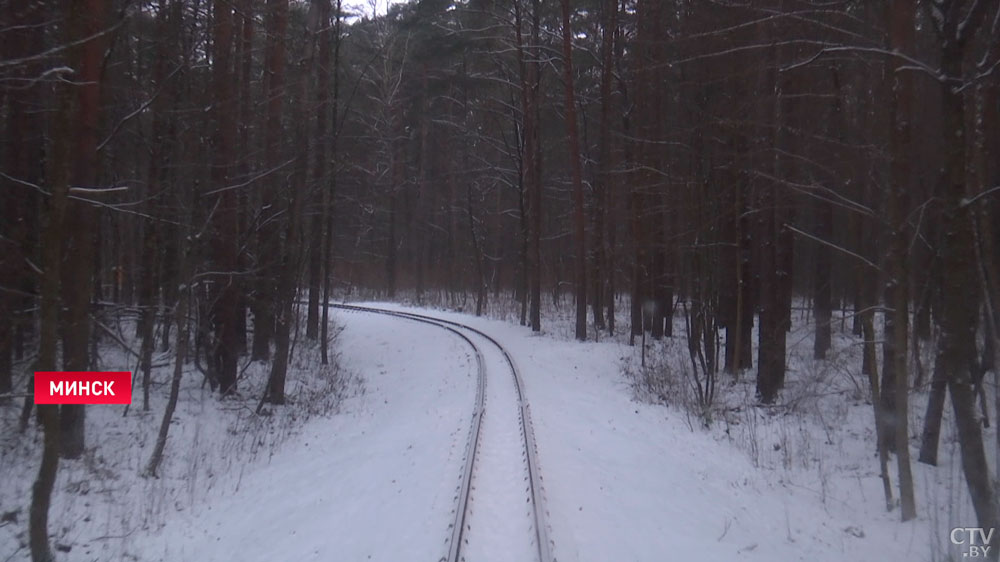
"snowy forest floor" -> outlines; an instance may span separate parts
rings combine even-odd
[[[269,364],[251,361],[241,365],[238,394],[219,401],[193,363],[187,362],[158,478],[141,477],[155,443],[169,391],[175,355],[171,352],[154,355],[149,411],[142,410],[142,392],[138,376],[133,376],[133,403],[129,406],[88,406],[85,455],[77,460],[61,460],[49,518],[50,537],[58,560],[152,560],[144,543],[171,519],[187,513],[211,509],[212,498],[239,493],[243,476],[278,456],[284,444],[313,418],[325,418],[336,413],[343,398],[364,393],[362,380],[339,367],[336,354],[327,367],[320,364],[319,348],[300,339],[290,362],[287,388],[290,407],[265,407],[264,415],[254,414],[268,375]],[[31,485],[37,473],[43,435],[33,418],[26,433],[18,430],[22,399],[0,404],[0,562],[28,560],[27,533]],[[121,345],[103,338],[97,367],[102,370],[138,371],[134,353],[123,350]],[[116,329],[118,338],[134,350],[139,348],[134,323],[122,322]],[[18,382],[18,389],[27,384],[27,366],[23,366],[25,380]]]
[[[623,437],[621,426],[611,431],[609,447],[596,457],[624,454],[617,447],[664,448],[639,461],[653,464],[633,472],[635,493],[646,495],[643,511],[637,509],[623,526],[649,526],[645,531],[623,530],[624,535],[605,537],[604,544],[620,547],[598,556],[586,540],[601,543],[603,513],[596,517],[592,529],[574,528],[573,533],[584,538],[580,556],[569,560],[657,560],[666,557],[696,560],[755,559],[751,552],[768,552],[761,560],[924,560],[932,562],[962,560],[966,551],[950,542],[952,528],[977,526],[961,466],[960,451],[949,402],[945,405],[937,468],[916,462],[929,391],[935,342],[921,343],[921,367],[925,372],[924,385],[911,391],[909,420],[918,520],[900,524],[898,507],[886,513],[875,445],[874,420],[867,377],[861,374],[862,340],[852,335],[850,311],[834,311],[832,348],[823,362],[812,359],[814,328],[807,302],[797,302],[789,335],[786,385],[776,405],[763,407],[755,399],[755,367],[735,377],[720,372],[714,405],[706,415],[696,403],[682,311],[675,311],[673,338],[646,342],[646,367],[642,367],[642,345],[628,346],[628,300],[623,298],[616,307],[619,326],[613,338],[602,332],[596,345],[592,325],[589,344],[574,343],[574,305],[571,296],[545,301],[542,332],[533,355],[545,356],[558,347],[569,346],[569,357],[539,362],[539,369],[521,367],[524,371],[560,381],[552,392],[573,395],[592,387],[601,393],[593,404],[564,397],[559,412],[540,407],[528,374],[529,397],[539,419],[563,415],[571,408],[614,412],[616,407],[596,404],[632,399],[618,403],[617,410],[652,416],[644,421],[632,420],[637,427],[633,438]],[[508,295],[492,301],[483,315],[504,324],[473,320],[472,324],[515,341],[528,333],[526,328],[509,329],[519,321],[519,309]],[[460,302],[431,295],[424,304],[441,311],[470,312],[475,301]],[[988,460],[996,460],[997,413],[990,410],[991,426],[983,430]],[[551,455],[544,447],[546,423],[537,421],[542,466]],[[896,456],[890,456],[889,474],[896,503],[898,499]],[[731,494],[708,495],[703,487],[731,483]],[[582,417],[579,425],[591,433],[606,423]],[[992,403],[994,376],[984,380],[988,403]],[[635,547],[632,541],[659,543],[654,548]],[[657,484],[647,486],[640,475],[646,471]],[[673,442],[683,431],[692,441]],[[569,370],[586,369],[585,374],[564,375]],[[876,337],[881,338],[881,319],[876,322]],[[756,359],[757,329],[752,338]],[[672,529],[655,528],[657,524],[674,525]],[[742,527],[744,540],[734,539]],[[574,432],[567,422],[566,435]]]
[[[518,325],[515,308],[509,300],[491,305],[486,318],[474,318],[444,303],[427,313],[456,319],[488,332],[511,351],[522,372],[534,422],[553,549],[559,561],[756,560],[860,561],[961,559],[962,552],[948,542],[951,527],[976,527],[960,465],[957,441],[947,406],[938,468],[914,463],[918,519],[902,525],[897,511],[885,512],[866,379],[860,375],[861,341],[835,323],[833,347],[826,362],[812,360],[812,326],[803,313],[794,312],[786,386],[776,406],[759,407],[754,400],[754,370],[735,378],[722,374],[709,425],[693,406],[682,316],[675,319],[675,337],[646,344],[647,370],[640,366],[641,346],[628,347],[626,334],[581,344],[572,340],[572,303],[548,303],[540,335]],[[170,357],[157,358],[151,413],[106,406],[88,408],[88,451],[82,460],[62,461],[49,523],[59,560],[385,560],[437,560],[446,532],[472,400],[472,357],[459,340],[442,330],[390,318],[335,311],[337,361],[329,368],[319,366],[318,350],[299,341],[289,372],[291,404],[261,418],[252,413],[267,373],[264,365],[250,364],[240,381],[244,396],[219,402],[189,365],[159,480],[139,477],[151,449],[168,387]],[[0,405],[0,562],[26,560],[27,509],[42,438],[34,425],[23,435],[16,431],[19,403]],[[928,392],[919,388],[911,394],[910,435],[919,436]],[[135,369],[132,358],[109,344],[103,349],[101,369]],[[994,458],[995,432],[984,432],[990,459]],[[654,393],[646,382],[650,373],[662,377]],[[911,441],[914,459],[920,441]]]

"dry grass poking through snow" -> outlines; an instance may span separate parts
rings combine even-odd
[[[788,367],[785,386],[775,405],[761,405],[755,395],[755,370],[751,368],[737,375],[720,373],[718,394],[712,408],[706,412],[694,399],[690,378],[690,366],[683,337],[647,343],[646,365],[642,367],[640,349],[623,361],[622,370],[637,400],[682,409],[691,429],[701,428],[718,441],[726,441],[745,452],[755,467],[771,475],[781,485],[813,493],[826,507],[857,511],[860,520],[898,521],[898,511],[885,512],[876,452],[873,411],[867,377],[861,374],[861,339],[850,334],[850,320],[836,320],[832,347],[824,361],[813,360],[813,328],[804,313],[796,312],[788,339]],[[928,394],[927,384],[911,391],[909,417],[910,443],[918,507],[918,525],[927,525],[925,561],[962,560],[962,552],[948,540],[951,528],[977,526],[961,467],[957,437],[949,406],[943,419],[938,468],[916,463]],[[995,459],[997,412],[990,412],[994,424],[983,432],[989,460]],[[933,362],[933,342],[922,343],[921,367],[928,373]],[[895,456],[889,466],[895,502],[897,498]],[[863,523],[844,531],[861,537],[866,533]],[[682,334],[683,325],[675,323],[675,334]],[[755,359],[757,335],[753,336]]]
[[[674,315],[674,338],[646,342],[644,367],[640,340],[622,360],[621,373],[637,401],[660,405],[682,415],[690,430],[742,451],[771,484],[811,496],[830,514],[845,514],[853,522],[842,531],[853,539],[884,542],[887,559],[891,559],[893,541],[908,542],[908,552],[927,552],[919,561],[963,560],[961,551],[948,540],[953,527],[977,526],[961,467],[958,443],[949,404],[942,425],[938,467],[916,463],[927,400],[934,342],[922,342],[920,366],[926,374],[924,386],[911,390],[909,420],[918,520],[900,525],[898,509],[886,513],[875,447],[874,422],[867,377],[861,374],[861,339],[851,334],[851,318],[834,313],[833,342],[826,360],[813,360],[813,325],[805,302],[797,302],[787,340],[788,364],[785,386],[774,405],[760,405],[755,396],[755,367],[736,376],[719,371],[717,393],[710,408],[698,403],[692,382],[683,316]],[[543,294],[542,335],[570,341],[574,336],[574,311],[572,294],[557,298]],[[474,297],[427,291],[419,305],[470,314],[475,308]],[[491,295],[483,316],[518,324],[520,307],[510,294]],[[589,330],[590,341],[628,343],[628,298],[617,302],[618,330],[614,336]],[[997,412],[990,412],[992,425],[983,431],[988,460],[996,460]],[[418,305],[414,294],[403,292],[398,297],[403,304]],[[890,458],[890,476],[897,499],[895,457]],[[356,299],[378,299],[381,295],[370,293],[349,295]],[[987,377],[987,392],[993,392],[993,377]],[[752,336],[756,358],[757,329]],[[720,331],[718,343],[724,344],[724,333]],[[880,333],[881,321],[875,323]]]
[[[867,378],[861,374],[861,339],[851,334],[851,319],[834,312],[833,343],[825,361],[813,360],[813,325],[805,302],[797,302],[787,340],[788,358],[786,384],[775,405],[761,406],[755,396],[755,367],[734,375],[719,371],[717,395],[708,409],[697,401],[685,339],[684,318],[674,315],[674,337],[657,342],[647,339],[643,367],[640,340],[622,362],[621,371],[636,400],[659,405],[682,414],[690,430],[704,432],[707,437],[740,449],[773,484],[813,495],[829,513],[851,513],[858,522],[843,531],[859,539],[886,541],[888,557],[893,540],[922,541],[910,551],[926,551],[926,561],[962,560],[962,551],[948,540],[953,527],[973,527],[977,525],[961,467],[959,446],[949,403],[945,409],[937,467],[916,463],[928,395],[935,342],[922,342],[920,367],[926,373],[924,386],[911,390],[909,418],[910,442],[918,509],[917,530],[898,523],[898,509],[886,513],[875,447],[873,412]],[[571,294],[555,300],[547,293],[543,299],[543,334],[563,340],[574,339],[574,310]],[[510,294],[491,295],[484,316],[517,324],[520,308]],[[427,293],[422,305],[470,313],[476,305],[472,297],[454,299],[442,293]],[[617,335],[598,334],[596,340],[628,343],[628,299],[619,300]],[[991,427],[983,429],[988,460],[996,461],[998,413],[991,411]],[[900,537],[875,537],[871,526],[898,530]],[[895,458],[891,456],[889,471],[897,499]],[[987,376],[987,395],[993,394],[994,377]],[[413,295],[402,295],[403,303],[417,304]],[[876,321],[876,337],[880,339],[881,321]],[[752,337],[756,359],[757,332]],[[724,344],[724,334],[720,330],[718,343]],[[911,375],[917,368],[911,356]],[[596,339],[592,325],[589,338]]]
[[[238,395],[221,400],[204,385],[202,376],[191,363],[187,364],[159,478],[140,477],[154,444],[166,399],[173,367],[171,355],[155,358],[150,412],[141,411],[141,388],[135,388],[133,403],[125,416],[123,406],[92,406],[87,409],[87,450],[81,460],[61,461],[50,516],[50,534],[60,560],[139,560],[131,536],[160,528],[171,515],[197,508],[207,494],[238,492],[244,470],[279,453],[282,444],[311,418],[335,414],[343,398],[364,392],[360,377],[339,367],[334,335],[330,365],[321,365],[318,344],[306,341],[300,329],[288,371],[286,407],[267,406],[263,416],[254,412],[269,371],[269,364],[257,362],[241,365]],[[31,485],[37,472],[42,435],[34,422],[24,434],[17,431],[20,402],[0,404],[0,475],[0,562],[28,560],[27,529]],[[100,350],[100,368],[106,370],[136,370],[135,358],[113,343],[105,341]],[[132,326],[123,324],[121,333],[134,333]],[[128,342],[137,350],[139,342]]]

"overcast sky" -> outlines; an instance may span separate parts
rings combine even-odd
[[[374,10],[380,15],[385,14],[390,4],[404,3],[409,0],[346,0],[343,5],[345,11],[361,14],[367,16],[371,16]]]

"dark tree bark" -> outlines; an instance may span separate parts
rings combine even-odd
[[[90,371],[91,299],[94,293],[94,268],[97,215],[95,206],[78,199],[69,199],[63,230],[74,234],[66,240],[64,249],[66,262],[62,271],[64,287],[73,286],[73,291],[63,291],[65,314],[62,327],[64,368],[70,371]],[[74,186],[94,187],[97,182],[98,159],[97,148],[100,118],[100,89],[105,40],[101,37],[85,42],[79,46],[75,110],[77,123],[75,127],[72,180]],[[77,458],[83,454],[85,445],[85,405],[63,405],[60,410],[60,447],[63,458]],[[75,37],[84,38],[96,36],[106,27],[105,17],[107,4],[106,0],[88,0],[77,16],[69,20],[72,27],[76,27]]]
[[[609,249],[608,244],[609,201],[608,195],[612,188],[612,150],[611,127],[612,91],[614,44],[617,26],[618,12],[617,0],[601,0],[601,40],[600,117],[598,139],[599,148],[598,167],[595,179],[595,201],[593,207],[593,240],[594,255],[592,304],[596,331],[607,327],[604,314],[604,306],[608,306],[613,318],[613,295],[609,295],[609,278],[613,275],[608,264]]]
[[[188,342],[188,326],[187,311],[190,291],[189,287],[190,267],[189,247],[186,241],[189,233],[185,227],[178,237],[177,243],[179,248],[177,268],[179,280],[183,280],[183,286],[177,290],[178,298],[174,308],[173,320],[177,325],[177,343],[175,351],[174,366],[168,398],[161,421],[154,447],[143,473],[146,477],[158,477],[158,469],[162,459],[172,418],[176,408],[186,355]]]
[[[883,485],[884,496],[888,512],[893,509],[893,497],[890,477],[888,470],[888,443],[881,429],[885,423],[883,419],[883,411],[880,405],[877,366],[875,358],[876,352],[876,346],[872,311],[868,311],[862,319],[864,339],[864,348],[863,352],[867,359],[870,369],[868,376],[874,415],[877,439],[877,445],[880,467],[880,475]]]
[[[303,148],[295,156],[291,181],[286,183],[277,178],[274,187],[277,192],[284,194],[285,233],[283,239],[273,241],[281,258],[275,273],[277,281],[274,294],[269,297],[274,306],[273,311],[275,352],[266,393],[267,401],[273,404],[285,404],[285,385],[290,348],[291,326],[294,320],[293,309],[298,269],[298,225],[301,201],[299,191],[305,180],[307,166],[305,145],[307,137],[304,128],[299,128],[296,135],[296,144]],[[273,140],[276,158],[285,153],[280,142],[282,126],[281,121],[283,111],[286,51],[285,47],[288,12],[288,0],[276,0],[269,3],[271,23],[269,27],[272,34],[270,55],[272,105],[269,109],[268,122],[268,136]],[[306,72],[300,72],[297,97],[300,101],[306,98]],[[296,116],[301,119],[303,111],[300,103]]]
[[[28,82],[40,72],[38,63],[26,62],[12,68],[12,79],[0,91],[0,101],[6,101],[6,125],[8,130],[18,132],[3,140],[2,168],[8,177],[0,177],[0,318],[8,319],[0,324],[0,394],[14,391],[13,360],[23,358],[23,338],[28,328],[35,285],[34,274],[26,264],[33,250],[37,225],[33,223],[38,203],[37,193],[28,186],[42,184],[42,170],[38,163],[44,159],[42,113],[39,109],[40,88]],[[5,15],[10,28],[4,31],[3,56],[10,60],[22,59],[43,50],[42,33],[33,32],[44,22],[46,5],[36,2],[19,0],[6,4]]]
[[[237,172],[241,178],[249,177],[253,169],[250,156],[255,148],[250,136],[256,120],[255,104],[256,100],[252,97],[254,44],[254,0],[241,0],[234,12],[234,34],[238,26],[240,33],[237,43],[237,58],[234,62],[234,75],[239,64],[239,79],[237,83],[237,96],[239,105],[238,134],[238,161]],[[236,326],[236,339],[239,353],[247,352],[247,314],[250,301],[247,293],[251,285],[247,277],[241,276],[231,278],[237,288],[238,300],[235,316]],[[248,190],[239,190],[237,197],[238,201],[238,231],[245,234],[248,230],[249,198]],[[248,259],[245,251],[237,247],[237,265],[242,273],[248,269]],[[170,322],[165,322],[165,330],[169,328]]]
[[[142,273],[140,279],[140,304],[142,308],[140,315],[140,336],[142,340],[140,349],[139,368],[142,374],[143,411],[149,411],[149,394],[151,382],[152,354],[155,343],[154,338],[155,319],[156,313],[155,307],[156,293],[156,257],[157,243],[156,224],[146,224],[143,239]]]
[[[924,421],[921,444],[917,461],[929,465],[936,466],[937,462],[941,426],[948,385],[947,375],[942,364],[940,355],[935,362],[930,387],[930,391]]]
[[[280,265],[279,261],[281,235],[278,216],[286,207],[280,204],[280,194],[287,172],[273,173],[266,181],[263,189],[262,204],[264,211],[258,233],[259,272],[254,310],[254,336],[252,356],[253,360],[267,360],[270,356],[270,343],[274,340],[279,303],[275,302],[279,291]],[[285,49],[288,0],[268,0],[266,6],[266,26],[265,69],[266,81],[265,166],[269,172],[283,166],[285,154],[281,149],[281,141],[283,134],[282,120],[284,101],[286,54]]]
[[[525,166],[529,196],[529,206],[531,234],[530,245],[530,320],[532,331],[537,332],[541,330],[540,313],[540,305],[542,266],[541,258],[542,194],[541,175],[542,171],[540,135],[539,131],[541,67],[540,0],[532,0],[530,44],[527,49],[528,58],[526,79],[522,83],[522,88],[526,88],[527,96],[524,119],[524,138]]]
[[[310,4],[311,38],[316,78],[316,127],[314,142],[313,192],[319,191],[321,195],[321,204],[318,212],[314,212],[310,218],[309,255],[309,298],[307,308],[306,338],[314,340],[319,336],[320,304],[320,293],[324,268],[323,251],[325,216],[329,213],[326,164],[328,158],[326,132],[328,119],[330,39],[330,0],[312,0]]]
[[[661,132],[660,70],[661,62],[657,44],[661,39],[664,6],[658,1],[644,0],[637,4],[636,45],[634,55],[636,68],[634,101],[636,121],[631,180],[632,187],[629,199],[633,261],[632,268],[631,323],[632,337],[648,332],[656,340],[664,336],[664,270],[666,266],[665,199],[663,192],[663,179],[659,171],[664,167],[663,147],[659,145]]]
[[[773,403],[782,384],[785,366],[785,343],[784,316],[781,303],[782,297],[779,275],[780,262],[778,250],[779,243],[777,186],[772,182],[759,181],[755,187],[757,220],[755,236],[759,255],[757,284],[759,312],[757,392],[763,404]],[[775,71],[770,68],[777,65],[776,47],[769,48],[769,55],[758,72],[756,88],[760,100],[757,110],[762,124],[771,119],[777,124],[780,120],[781,103],[777,98]],[[759,125],[755,131],[755,152],[761,153],[755,161],[767,170],[774,170],[776,158],[773,154],[776,143],[776,132]]]
[[[910,153],[910,121],[913,117],[911,100],[913,84],[909,73],[898,70],[902,64],[896,63],[892,127],[890,133],[890,148],[891,156],[887,219],[891,230],[888,257],[888,302],[893,311],[886,315],[886,338],[892,340],[892,345],[885,348],[884,353],[891,362],[895,385],[893,389],[895,407],[891,415],[897,459],[902,521],[907,521],[916,517],[916,511],[909,448],[908,409],[909,380],[907,365],[907,352],[909,317],[908,305],[909,297],[908,274],[907,268],[909,235],[906,221],[907,195],[912,189],[911,173],[909,169]],[[890,21],[890,45],[893,50],[904,53],[912,50],[913,42],[915,7],[915,0],[894,0],[891,5]]]
[[[237,191],[229,187],[232,150],[235,145],[236,127],[233,113],[235,101],[233,97],[233,17],[232,2],[225,0],[213,0],[213,85],[214,141],[212,175],[213,192],[217,193],[216,212],[213,222],[214,236],[212,240],[215,266],[218,273],[214,275],[211,308],[211,324],[214,335],[210,351],[210,366],[219,384],[219,390],[222,395],[228,395],[236,391],[239,350],[237,317],[240,297],[235,273],[238,267],[238,202]]]
[[[737,187],[738,192],[736,204],[737,218],[735,222],[736,230],[735,293],[731,322],[727,323],[725,358],[727,371],[734,374],[752,367],[752,333],[754,314],[756,307],[752,259],[753,249],[753,223],[750,218],[750,186],[745,135],[740,135],[737,151],[740,156],[740,169],[737,175]]]
[[[328,351],[329,339],[328,335],[329,323],[330,279],[332,264],[333,214],[332,204],[334,195],[336,191],[339,126],[339,103],[340,99],[339,85],[342,9],[341,0],[337,0],[333,33],[335,42],[332,73],[333,77],[332,122],[332,132],[330,157],[334,165],[327,188],[324,192],[324,200],[323,209],[326,216],[326,224],[323,241],[324,250],[323,263],[323,297],[322,320],[320,332],[321,342],[321,359],[323,366],[329,363]],[[326,32],[320,46],[323,51],[328,51],[330,33]],[[325,57],[321,53],[321,60]],[[319,72],[324,72],[322,67]]]
[[[147,220],[143,226],[139,296],[141,309],[139,327],[139,334],[142,339],[140,350],[139,366],[142,373],[143,411],[149,411],[149,394],[151,382],[152,356],[155,345],[155,323],[157,311],[157,300],[161,275],[159,269],[161,258],[159,235],[160,224]],[[163,186],[164,164],[167,143],[165,121],[166,95],[161,95],[151,104],[153,141],[148,169],[147,212],[152,217],[156,211],[154,203]],[[174,46],[169,40],[170,11],[165,0],[160,0],[157,7],[156,36],[158,42],[156,60],[154,64],[153,79],[157,87],[166,90],[166,66],[171,56],[169,49]]]
[[[758,233],[758,243],[761,248],[759,298],[760,308],[759,349],[757,381],[757,391],[763,404],[773,403],[782,384],[785,367],[785,328],[778,274],[778,264],[776,247],[778,244],[775,211],[774,186],[768,186],[761,189],[764,195],[759,201],[758,212],[761,216]]]
[[[942,80],[943,124],[948,138],[958,140],[942,145],[945,176],[941,196],[943,207],[941,261],[941,310],[936,319],[940,334],[938,354],[946,375],[957,427],[963,468],[979,526],[988,529],[998,527],[997,502],[982,440],[982,429],[976,415],[971,362],[975,356],[975,330],[979,309],[979,300],[969,288],[977,285],[974,269],[971,205],[967,205],[967,153],[965,140],[965,98],[959,87],[963,74],[963,56],[966,45],[980,23],[986,10],[985,2],[957,2],[945,15],[939,34],[942,48]],[[960,12],[962,7],[971,7],[972,11],[963,17]],[[988,544],[995,550],[999,536]]]
[[[832,329],[831,323],[832,315],[832,250],[825,244],[818,244],[816,248],[815,263],[814,292],[814,318],[815,326],[814,349],[814,358],[821,360],[826,358],[826,354],[831,345]],[[831,205],[824,201],[820,201],[815,205],[816,215],[816,236],[824,240],[831,240],[833,232],[833,210]]]
[[[71,172],[70,167],[74,129],[74,103],[75,91],[68,81],[60,81],[53,87],[57,106],[50,131],[49,157],[46,161],[46,184],[49,191],[41,241],[41,263],[44,273],[39,280],[41,294],[39,343],[37,371],[53,371],[59,367],[57,358],[63,247],[65,216],[68,211],[68,198]],[[50,562],[53,558],[49,544],[48,515],[61,453],[59,411],[57,405],[38,405],[38,413],[44,435],[42,458],[38,474],[33,485],[29,517],[29,544],[33,562]],[[70,20],[81,17],[80,12],[87,8],[81,3],[73,3],[64,15]],[[79,29],[75,26],[65,26],[65,42],[73,44],[79,37]]]
[[[582,178],[582,169],[580,161],[579,137],[576,118],[576,108],[574,78],[572,58],[572,31],[570,25],[570,11],[569,0],[561,0],[562,14],[562,47],[564,74],[566,124],[568,137],[574,204],[574,244],[576,251],[576,338],[581,341],[587,341],[587,305],[586,264],[587,258],[586,249],[584,208]]]

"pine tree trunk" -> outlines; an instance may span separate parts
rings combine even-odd
[[[908,246],[909,236],[906,219],[908,195],[912,188],[912,180],[909,165],[911,159],[910,124],[912,117],[912,80],[910,74],[900,70],[896,65],[890,143],[891,158],[887,218],[891,230],[889,241],[887,303],[892,310],[887,313],[885,339],[892,344],[885,347],[886,365],[892,367],[894,406],[892,413],[895,449],[897,460],[902,522],[916,518],[916,510],[909,447],[908,405],[909,383],[907,363],[908,328],[909,324]],[[910,52],[913,46],[913,22],[915,14],[914,0],[894,0],[890,14],[890,46],[895,52]]]
[[[863,352],[871,368],[868,374],[869,384],[871,395],[875,422],[877,446],[880,466],[880,477],[882,481],[885,500],[888,512],[893,509],[893,497],[890,477],[888,470],[888,443],[884,437],[884,432],[880,429],[884,426],[883,411],[880,406],[878,378],[875,356],[876,352],[876,344],[872,318],[873,314],[869,310],[862,319],[864,346]]]
[[[918,462],[933,466],[937,466],[937,461],[941,426],[948,385],[947,374],[944,369],[941,356],[938,356],[935,361],[930,387],[930,392],[924,419],[921,444],[918,456]]]
[[[237,83],[239,104],[238,135],[238,172],[241,177],[248,177],[252,171],[249,157],[254,147],[250,138],[250,132],[256,119],[255,100],[252,95],[254,43],[254,8],[255,0],[240,0],[237,8],[234,12],[234,24],[239,24],[240,35],[238,43],[236,64],[240,64],[239,79]],[[235,314],[236,328],[236,338],[238,354],[248,351],[247,345],[248,311],[250,300],[247,292],[251,286],[246,276],[232,278],[237,287],[238,301]],[[248,232],[249,213],[248,208],[249,195],[245,189],[238,192],[238,228],[241,233]],[[237,257],[238,269],[242,272],[249,268],[246,252],[238,250]],[[165,322],[165,329],[169,328],[170,322]]]
[[[143,411],[149,411],[149,394],[151,382],[152,354],[154,346],[154,333],[156,312],[155,308],[156,288],[155,283],[156,243],[155,224],[146,224],[143,244],[143,271],[141,275],[141,293],[140,336],[142,340],[140,350],[139,365],[142,375]]]
[[[785,362],[785,334],[778,274],[778,264],[776,256],[777,236],[775,224],[775,200],[773,194],[775,187],[768,186],[761,189],[767,194],[760,199],[759,210],[761,217],[758,233],[758,242],[760,249],[760,281],[759,292],[760,312],[758,368],[756,390],[762,402],[766,404],[773,403],[782,384]]]
[[[814,313],[815,331],[813,355],[815,359],[821,360],[826,358],[826,354],[831,345],[832,329],[831,323],[832,315],[832,250],[825,244],[817,244],[816,249],[814,287]],[[816,236],[824,240],[832,240],[833,209],[831,205],[823,200],[816,203]]]
[[[179,238],[179,245],[177,270],[179,280],[183,280],[183,285],[177,292],[178,298],[174,307],[173,321],[177,326],[177,342],[175,353],[174,366],[168,398],[161,421],[154,447],[143,473],[146,476],[157,477],[173,415],[175,411],[186,358],[188,339],[188,328],[187,311],[189,299],[190,260],[187,242],[188,233],[184,232]]]
[[[942,75],[949,79],[942,80],[943,124],[948,137],[957,141],[943,144],[945,180],[941,199],[943,207],[941,262],[941,310],[937,317],[940,336],[938,352],[947,380],[957,426],[963,469],[979,526],[988,529],[998,527],[997,503],[982,439],[982,429],[976,415],[971,361],[975,354],[975,329],[980,301],[969,288],[975,286],[973,250],[974,239],[967,191],[964,94],[953,82],[961,76],[964,46],[969,34],[973,34],[978,20],[970,16],[959,25],[957,14],[952,14],[950,19],[944,22],[942,36]],[[995,550],[1000,537],[994,537],[989,546]]]
[[[328,352],[329,338],[328,334],[329,326],[330,272],[332,265],[333,211],[332,207],[333,197],[336,189],[337,171],[336,166],[338,153],[339,117],[339,81],[342,7],[341,0],[336,1],[335,23],[333,31],[335,39],[333,66],[333,95],[331,112],[332,116],[332,132],[330,156],[331,160],[334,164],[334,168],[331,172],[328,186],[324,191],[324,202],[323,209],[326,216],[326,227],[324,232],[323,281],[323,300],[321,330],[321,363],[326,366],[329,362]],[[322,50],[329,51],[329,32],[327,32]]]
[[[306,185],[308,165],[307,154],[308,139],[307,130],[303,127],[298,127],[294,139],[295,146],[302,147],[295,156],[290,182],[282,187],[281,192],[285,194],[285,237],[279,243],[281,259],[277,282],[277,291],[273,298],[277,305],[275,320],[275,352],[267,392],[268,401],[273,404],[285,404],[285,386],[291,346],[291,332],[295,319],[294,308],[300,260],[300,223],[302,199],[302,186]],[[275,32],[279,34],[282,51],[276,55],[285,58],[284,37],[287,28],[288,6],[287,0],[281,0],[274,13],[276,19]],[[296,100],[308,99],[308,74],[300,63],[298,81],[294,84]],[[300,102],[292,113],[293,121],[304,122],[305,108]]]
[[[214,336],[209,353],[222,396],[236,391],[239,352],[237,317],[240,298],[235,272],[238,266],[238,199],[236,190],[228,188],[236,128],[233,112],[234,99],[232,86],[234,73],[232,69],[233,25],[232,3],[227,0],[213,0],[213,84],[214,96],[213,111],[215,120],[212,177],[213,188],[218,194],[216,215],[212,225],[216,233],[212,241],[215,267],[219,273],[213,277],[213,296],[210,314]]]
[[[273,174],[265,182],[262,199],[262,207],[266,209],[258,235],[258,253],[263,263],[258,263],[258,280],[254,311],[254,337],[252,359],[265,360],[270,357],[270,343],[275,337],[277,316],[280,305],[276,300],[279,294],[280,262],[280,230],[276,216],[285,208],[279,202],[285,174]],[[288,0],[268,0],[266,6],[266,32],[265,61],[267,113],[265,128],[265,165],[268,170],[273,170],[282,164],[285,153],[280,147],[283,134],[282,119],[284,102],[286,54],[285,41],[287,22]]]
[[[73,102],[74,90],[68,81],[57,81],[53,88],[57,105],[49,135],[51,141],[46,162],[46,186],[50,192],[41,235],[41,265],[45,274],[40,276],[40,319],[37,371],[53,371],[59,368],[57,357],[62,264],[65,217],[68,210],[68,199],[70,176],[71,146],[74,128]],[[58,405],[38,405],[38,411],[44,435],[41,464],[33,486],[29,517],[29,544],[33,562],[49,562],[53,559],[49,544],[48,515],[60,457],[60,434]],[[78,37],[75,26],[67,26],[64,32],[66,43],[73,43]],[[82,4],[71,4],[67,14],[57,14],[71,20],[83,9]]]
[[[608,200],[608,194],[611,190],[612,183],[611,140],[611,119],[613,63],[614,37],[617,24],[617,0],[601,0],[601,43],[600,116],[598,141],[599,149],[598,169],[595,180],[595,200],[593,212],[594,260],[592,304],[596,331],[606,328],[604,313],[605,302],[608,298],[608,279],[612,274],[608,265]]]
[[[542,196],[541,173],[542,167],[539,125],[540,111],[540,82],[541,64],[540,25],[541,11],[540,0],[532,0],[531,29],[531,42],[527,50],[529,59],[526,85],[528,94],[527,110],[524,118],[525,150],[529,197],[529,210],[531,219],[530,262],[530,321],[533,333],[541,330],[540,318],[540,309],[542,264],[541,260]]]
[[[324,203],[310,219],[310,233],[308,241],[309,255],[308,265],[309,291],[307,310],[306,337],[314,341],[319,335],[321,281],[324,266],[322,260],[324,220],[327,212],[326,204],[326,161],[328,157],[326,147],[326,135],[329,77],[329,47],[330,23],[329,18],[330,4],[329,0],[310,0],[310,45],[313,52],[310,56],[316,75],[316,129],[314,140],[313,192],[319,189],[322,194],[321,199]]]
[[[572,32],[570,26],[570,11],[569,0],[561,0],[562,14],[562,47],[564,75],[566,125],[569,144],[574,203],[574,244],[576,252],[576,276],[575,280],[576,294],[576,338],[581,341],[587,341],[587,305],[586,264],[587,258],[586,249],[584,207],[579,136],[577,126],[574,78],[572,58]]]
[[[62,326],[64,369],[71,371],[90,371],[91,299],[94,292],[94,264],[97,215],[95,207],[88,203],[72,199],[68,203],[63,232],[71,232],[74,236],[66,238],[65,255],[65,267],[62,271],[64,287],[73,286],[73,291],[62,291],[66,312]],[[105,41],[101,39],[94,39],[79,45],[76,96],[76,124],[72,179],[73,186],[92,186],[96,184],[98,167],[97,142],[100,113],[100,84]],[[60,441],[61,455],[65,458],[78,458],[83,454],[85,446],[85,405],[63,405],[60,410]],[[77,17],[69,20],[76,29],[75,36],[82,38],[93,36],[105,28],[106,0],[86,0]]]

